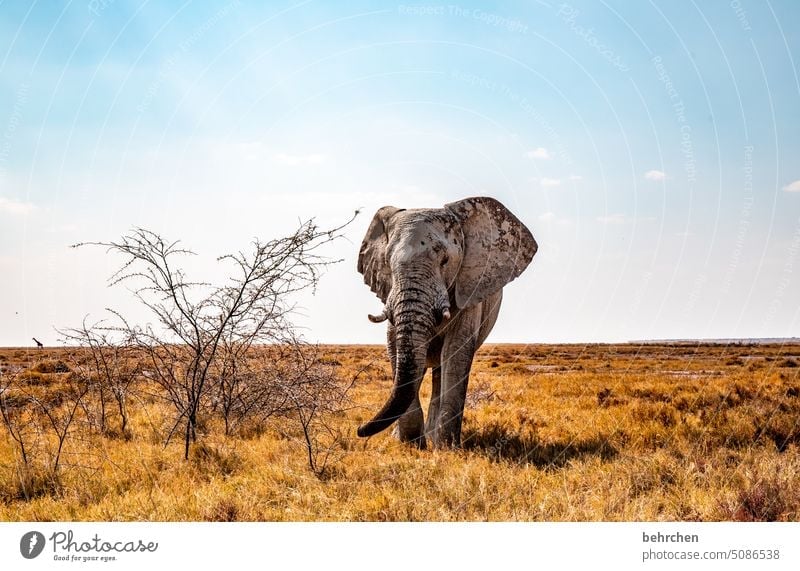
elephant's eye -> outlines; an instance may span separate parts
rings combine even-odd
[[[442,260],[440,264],[441,266],[445,266],[448,263],[449,259],[447,255],[445,255]]]

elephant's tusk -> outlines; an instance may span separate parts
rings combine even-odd
[[[376,323],[380,323],[386,320],[388,317],[385,311],[380,314],[380,315],[376,316],[371,314],[368,314],[368,318],[371,322]]]
[[[442,313],[442,317],[445,322],[449,320],[451,317],[450,310],[447,308],[445,308]]]

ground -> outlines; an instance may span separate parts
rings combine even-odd
[[[392,385],[383,346],[325,346],[326,359],[346,378],[357,378],[351,393],[353,407],[332,419],[338,442],[323,474],[312,473],[300,437],[270,427],[224,438],[217,429],[202,433],[187,462],[179,441],[163,446],[163,409],[143,399],[131,407],[131,436],[73,433],[66,444],[58,485],[25,499],[18,486],[18,452],[4,426],[0,424],[0,521],[59,520],[341,520],[392,521],[513,520],[517,521],[722,520],[800,520],[800,345],[708,345],[687,344],[567,345],[485,345],[477,355],[471,377],[461,450],[418,450],[394,441],[388,431],[365,441],[355,436],[356,427],[378,410]],[[63,374],[54,364],[67,361],[64,349],[9,349],[0,349],[0,371],[24,375],[43,394],[56,391]],[[423,401],[431,390],[426,378]]]

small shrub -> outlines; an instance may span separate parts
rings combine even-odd
[[[786,415],[774,415],[765,424],[761,425],[757,423],[755,432],[757,437],[768,441],[772,441],[779,452],[785,452],[789,445],[796,442],[800,442],[800,421],[792,418]]]
[[[754,396],[756,394],[752,387],[740,383],[736,383],[733,388],[732,393],[738,397],[738,403],[746,400],[751,400]]]
[[[18,379],[26,384],[35,386],[36,385],[48,384],[50,380],[46,375],[39,372],[34,371],[30,370],[26,370],[18,374]]]
[[[667,389],[663,389],[660,387],[646,387],[642,388],[632,389],[631,394],[635,397],[645,400],[664,403],[668,403],[672,401],[673,397]]]
[[[718,417],[718,422],[712,424],[711,429],[708,434],[708,438],[710,442],[718,442],[722,445],[732,449],[741,449],[750,447],[754,443],[755,437],[753,427],[746,416],[738,415],[727,416],[723,414]]]
[[[124,430],[120,427],[114,426],[109,426],[102,435],[110,440],[130,441],[133,440],[134,435],[131,429],[127,426]]]
[[[661,405],[648,403],[641,403],[633,408],[633,416],[637,421],[644,422],[656,422],[667,428],[673,427],[680,421],[680,414],[673,406],[665,404]]]
[[[762,522],[791,521],[797,519],[800,506],[800,497],[796,485],[792,486],[781,478],[780,474],[775,474],[763,479],[757,480],[738,492],[735,504],[722,510],[728,519],[747,522]]]
[[[238,521],[239,517],[239,508],[235,501],[226,498],[219,501],[210,508],[206,513],[205,520],[215,522],[231,522]]]
[[[38,466],[19,464],[14,469],[15,477],[0,488],[0,499],[6,502],[13,501],[28,501],[47,496],[58,496],[62,490],[62,486],[57,474]]]
[[[484,382],[479,382],[472,388],[471,388],[466,396],[465,407],[469,409],[474,409],[481,405],[494,400],[496,391],[492,390],[488,383]]]
[[[631,498],[635,498],[658,491],[661,493],[668,488],[675,485],[679,478],[680,469],[669,455],[661,452],[656,452],[645,459],[638,459],[634,461],[627,475],[629,480],[628,489]]]
[[[233,435],[244,440],[253,440],[262,437],[268,430],[268,426],[266,422],[256,419],[246,419],[246,420],[237,425]]]
[[[234,450],[223,450],[205,443],[199,443],[194,447],[192,459],[203,475],[210,476],[221,475],[226,478],[236,473],[242,469],[244,465],[244,459]]]
[[[60,373],[69,373],[71,370],[62,360],[45,360],[36,363],[30,370],[36,372],[45,374]]]

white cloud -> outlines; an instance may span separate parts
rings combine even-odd
[[[783,187],[783,190],[787,192],[800,192],[800,180],[797,180]]]
[[[526,155],[529,158],[540,160],[549,160],[553,157],[545,147],[539,147],[535,149],[527,152]]]
[[[570,181],[579,181],[583,180],[583,177],[580,175],[570,175],[569,178]]]
[[[545,177],[540,179],[540,185],[543,187],[553,187],[560,186],[562,180],[558,179],[550,178]]]
[[[649,170],[644,174],[644,178],[648,180],[655,181],[662,181],[666,179],[666,175],[663,171],[655,170]]]
[[[26,202],[21,202],[5,198],[0,196],[0,213],[6,213],[14,215],[23,215],[32,212],[36,207],[32,203]]]
[[[326,155],[322,154],[296,155],[292,155],[284,153],[278,153],[272,158],[276,161],[289,166],[301,166],[321,164],[327,160]]]
[[[617,213],[604,216],[601,216],[596,219],[603,224],[623,224],[628,220],[624,214]]]
[[[555,213],[548,211],[538,216],[538,220],[542,221],[543,222],[549,222],[553,221],[556,217]]]

